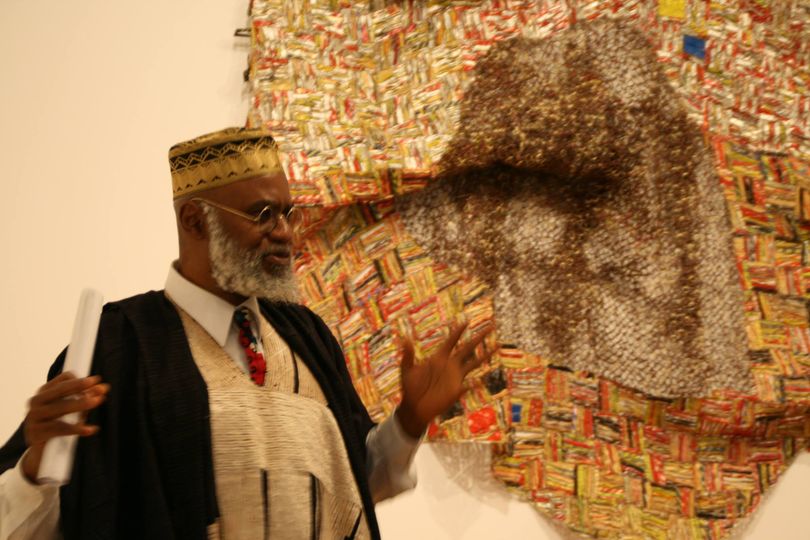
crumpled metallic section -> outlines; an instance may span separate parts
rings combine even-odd
[[[751,391],[742,301],[722,192],[700,131],[687,118],[644,36],[616,21],[606,20],[580,24],[544,41],[518,38],[496,44],[477,66],[476,78],[465,94],[459,127],[440,164],[440,176],[426,189],[401,199],[398,207],[411,234],[436,257],[482,279],[494,290],[496,315],[502,340],[563,366],[600,375],[654,396],[701,396],[720,388]]]

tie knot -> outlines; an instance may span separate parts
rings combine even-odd
[[[250,331],[250,327],[252,319],[251,311],[246,307],[241,307],[236,309],[234,313],[234,319],[238,327],[243,328],[246,330]]]

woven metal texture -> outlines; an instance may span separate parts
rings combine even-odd
[[[804,1],[595,1],[354,3],[253,0],[249,124],[271,128],[297,203],[308,207],[295,265],[307,303],[329,323],[340,341],[360,396],[376,420],[391,414],[399,399],[397,334],[414,335],[418,357],[431,353],[446,333],[446,324],[464,313],[473,329],[494,318],[500,352],[470,378],[471,391],[429,429],[431,439],[490,442],[495,476],[548,517],[592,538],[724,538],[742,524],[810,437],[810,333],[806,303],[810,296],[810,6]]]

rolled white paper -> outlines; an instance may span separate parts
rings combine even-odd
[[[63,372],[71,371],[78,379],[89,375],[103,306],[103,296],[99,291],[92,289],[84,289],[81,294],[70,343],[67,352]],[[73,465],[77,435],[54,437],[46,443],[37,479],[41,483],[63,485],[69,482]],[[80,413],[71,413],[61,417],[62,421],[73,424],[78,423],[80,419]]]

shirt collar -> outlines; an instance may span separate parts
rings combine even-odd
[[[240,307],[247,307],[257,321],[261,313],[257,299],[252,296],[238,306],[234,306],[225,300],[189,281],[176,270],[176,262],[171,265],[165,284],[165,292],[175,303],[205,329],[221,347],[225,346],[232,324],[234,311]]]

